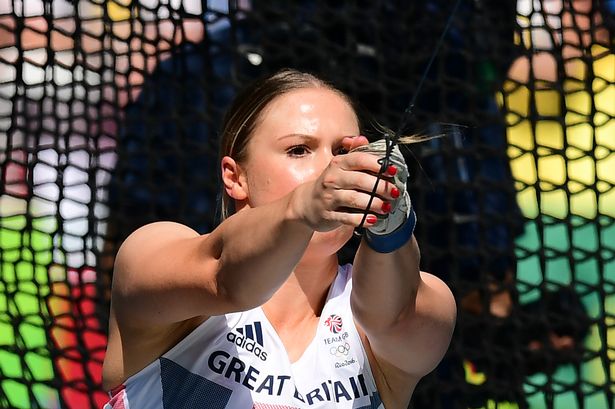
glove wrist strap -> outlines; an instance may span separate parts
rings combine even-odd
[[[364,238],[368,246],[375,251],[381,253],[389,253],[394,251],[401,247],[412,237],[416,223],[416,215],[412,207],[405,222],[394,231],[388,234],[382,235],[378,235],[373,233],[368,230],[365,231]]]

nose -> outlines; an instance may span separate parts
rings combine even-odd
[[[319,156],[319,161],[318,166],[321,171],[325,169],[330,163],[334,156],[333,149],[329,147],[323,149],[323,154]]]

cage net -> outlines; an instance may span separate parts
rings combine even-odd
[[[105,349],[113,259],[120,243],[137,227],[156,220],[174,220],[205,234],[216,226],[218,132],[221,116],[238,89],[250,81],[286,66],[312,72],[339,86],[379,123],[395,128],[412,97],[418,95],[407,133],[443,136],[403,150],[412,172],[409,187],[419,221],[416,233],[422,252],[422,268],[443,278],[454,292],[460,313],[453,342],[441,365],[419,383],[410,406],[417,408],[612,408],[614,404],[615,346],[615,56],[613,46],[614,1],[587,0],[461,0],[457,0],[302,1],[90,0],[1,0],[0,9],[0,408],[100,408],[108,398],[100,383]],[[425,69],[449,18],[451,23],[428,73]],[[356,238],[339,253],[342,261],[351,260]],[[365,128],[367,136],[378,137],[377,130]]]

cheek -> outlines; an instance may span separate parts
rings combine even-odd
[[[289,193],[298,186],[308,181],[313,179],[317,176],[314,169],[304,164],[289,162],[280,162],[276,164],[269,163],[254,167],[248,178],[252,200],[254,204],[262,203],[277,199]],[[254,170],[256,174],[254,177]]]
[[[281,169],[281,172],[286,172],[288,178],[292,180],[298,185],[314,179],[317,177],[316,171],[313,167],[309,166],[301,165],[298,164],[289,166],[285,169]]]

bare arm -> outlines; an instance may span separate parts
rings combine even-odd
[[[114,387],[158,357],[174,345],[208,317],[233,311],[246,310],[263,303],[285,280],[302,254],[313,230],[286,216],[288,196],[276,202],[252,209],[245,209],[228,219],[209,235],[201,236],[186,226],[168,222],[153,223],[137,230],[123,243],[116,257],[112,288],[112,304],[108,347],[104,365],[104,382],[107,389]]]
[[[370,196],[365,193],[373,185],[375,177],[360,171],[366,169],[375,172],[380,168],[376,158],[367,154],[349,154],[335,157],[317,180],[302,184],[280,199],[254,208],[245,207],[226,220],[209,235],[201,236],[187,227],[171,223],[156,223],[137,230],[122,245],[116,259],[112,294],[118,321],[127,318],[132,322],[140,322],[143,327],[172,324],[198,316],[218,315],[226,312],[250,309],[266,302],[288,277],[305,252],[314,231],[329,231],[344,225],[358,226],[363,215],[345,210],[349,208],[364,208]],[[386,184],[382,184],[378,193],[383,196],[388,195]],[[372,204],[372,209],[379,209],[383,202],[379,199]]]
[[[301,257],[314,231],[287,216],[288,196],[271,204],[241,211],[228,219],[209,235],[201,236],[187,227],[172,223],[155,223],[139,229],[128,238],[121,247],[116,258],[113,286],[113,303],[118,318],[147,327],[168,325],[198,316],[206,316],[252,308],[265,302],[285,280]]]
[[[372,352],[387,385],[395,378],[400,389],[410,391],[419,378],[431,371],[442,358],[450,342],[456,315],[455,303],[451,292],[444,283],[432,275],[421,272],[419,268],[420,254],[413,232],[416,219],[406,187],[409,173],[401,151],[396,146],[389,152],[385,141],[381,140],[365,145],[356,145],[354,149],[382,157],[388,153],[392,171],[387,170],[387,175],[397,191],[396,199],[388,216],[366,230],[354,261],[351,305],[355,319],[367,337],[363,342],[369,344],[368,350]]]
[[[442,358],[449,345],[456,317],[456,306],[451,292],[443,282],[435,276],[419,271],[419,251],[416,241],[413,237],[408,243],[392,253],[383,254],[375,252],[363,241],[356,256],[353,271],[353,289],[351,300],[355,319],[367,335],[372,351],[377,358],[409,375],[420,377],[433,370]]]
[[[134,232],[122,245],[116,259],[112,290],[112,317],[108,353],[105,363],[105,380],[107,386],[114,386],[142,368],[173,345],[209,316],[247,309],[263,304],[283,284],[303,255],[315,231],[329,231],[345,225],[358,226],[362,219],[362,214],[348,209],[364,209],[369,199],[367,192],[374,184],[376,178],[365,171],[376,173],[380,167],[375,156],[367,154],[352,154],[336,156],[317,179],[300,185],[278,200],[252,208],[244,207],[217,227],[210,235],[202,236],[185,226],[169,222],[153,223]],[[388,197],[387,184],[381,184],[377,193],[382,197]],[[378,198],[371,206],[375,213],[384,203]]]

